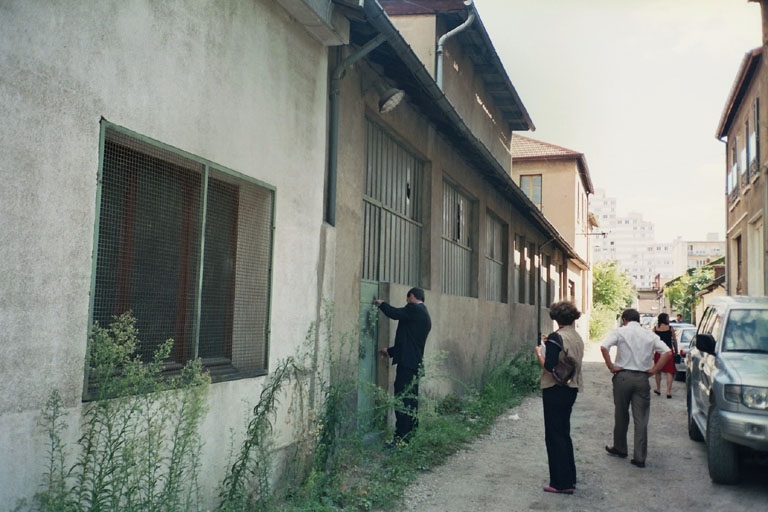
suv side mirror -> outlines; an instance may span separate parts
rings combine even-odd
[[[697,349],[703,352],[715,355],[715,347],[716,343],[714,337],[710,334],[696,334],[696,341],[695,345]]]

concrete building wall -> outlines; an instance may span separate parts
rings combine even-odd
[[[515,304],[512,279],[512,244],[515,233],[524,234],[528,240],[543,243],[544,237],[536,226],[526,219],[455,152],[453,148],[426,119],[406,102],[387,114],[377,113],[375,95],[360,95],[359,83],[367,81],[369,70],[360,65],[342,81],[342,103],[340,124],[339,185],[336,241],[338,253],[346,255],[335,266],[335,287],[336,321],[341,331],[357,323],[359,307],[362,251],[366,116],[381,126],[389,134],[425,162],[424,211],[422,241],[422,285],[425,289],[427,306],[432,316],[433,328],[428,340],[425,357],[429,361],[442,361],[440,371],[451,378],[436,378],[425,385],[426,389],[437,395],[464,391],[463,383],[474,383],[489,352],[508,354],[529,344],[537,337],[536,305]],[[472,237],[475,256],[473,275],[476,282],[476,293],[468,297],[443,294],[441,288],[442,187],[445,179],[458,184],[472,199],[474,216]],[[489,209],[508,225],[508,303],[499,303],[485,300],[485,215]],[[419,282],[400,285],[389,284],[389,296],[381,297],[399,307],[404,306],[407,289]],[[379,364],[379,371],[388,373],[380,379],[387,383],[395,373],[387,364]],[[547,308],[541,308],[542,318],[548,321]],[[379,314],[379,325],[388,321]],[[393,340],[394,323],[389,333]]]
[[[270,364],[293,353],[318,313],[318,272],[326,267],[320,252],[333,249],[333,239],[322,230],[325,147],[327,51],[273,1],[199,3],[180,0],[157,2],[107,0],[100,2],[5,2],[0,19],[0,146],[3,157],[0,167],[0,275],[2,279],[0,365],[0,452],[5,463],[0,468],[0,502],[7,505],[38,490],[46,446],[35,420],[50,391],[59,389],[71,421],[76,425],[80,416],[94,243],[100,118],[275,186],[276,198]],[[257,399],[264,377],[212,384],[209,413],[202,426],[204,468],[223,469],[230,437],[222,433],[245,426],[243,401]],[[206,496],[215,497],[218,480],[204,473],[200,479]]]

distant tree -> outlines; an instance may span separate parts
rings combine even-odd
[[[703,290],[714,279],[714,270],[710,267],[697,267],[689,270],[670,285],[665,288],[664,292],[672,307],[674,309],[681,313],[684,321],[690,322],[693,310],[699,301],[697,293]]]
[[[635,294],[634,288],[629,277],[626,272],[620,269],[617,261],[598,261],[593,266],[593,305],[597,305],[601,304],[607,307],[612,312],[618,313],[627,307],[632,304]]]
[[[595,263],[592,268],[593,280],[593,307],[590,319],[589,334],[591,340],[600,340],[611,328],[616,326],[616,320],[621,311],[631,304],[635,296],[634,288],[626,272],[621,270],[616,261],[601,261]]]

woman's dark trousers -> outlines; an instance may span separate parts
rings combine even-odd
[[[542,390],[545,431],[545,440],[547,451],[550,476],[550,486],[560,490],[574,488],[576,483],[576,473],[573,446],[570,434],[570,418],[573,406],[575,402],[578,389],[557,385]]]

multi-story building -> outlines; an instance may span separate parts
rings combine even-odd
[[[512,160],[512,177],[531,200],[545,215],[569,244],[573,246],[580,258],[570,260],[567,267],[568,277],[568,297],[573,300],[583,314],[577,326],[584,338],[588,339],[589,314],[592,302],[592,282],[591,265],[592,231],[596,224],[595,217],[589,213],[589,197],[594,191],[585,155],[576,151],[514,133],[511,146]]]
[[[630,279],[637,289],[653,288],[654,278],[658,273],[671,273],[670,245],[656,243],[654,223],[643,219],[640,213],[632,213],[620,218],[616,213],[616,198],[607,197],[600,188],[590,200],[590,207],[597,218],[602,236],[595,236],[593,257],[595,261],[612,260],[618,261],[620,267],[628,273]]]
[[[767,117],[765,107],[768,103],[768,68],[765,61],[765,47],[768,40],[768,1],[760,0],[763,23],[763,46],[747,51],[743,58],[717,127],[716,137],[725,143],[726,155],[724,171],[726,204],[726,287],[728,294],[739,294],[762,297],[768,290],[766,242],[768,235],[765,219],[768,202],[768,185],[766,181],[766,162],[763,148],[768,140]]]
[[[682,275],[688,268],[697,268],[706,265],[719,258],[725,255],[725,241],[721,240],[717,233],[708,233],[706,240],[692,241],[687,241],[679,237],[672,241],[673,272],[672,276],[677,276]]]
[[[679,236],[670,243],[655,241],[655,226],[649,221],[645,221],[639,213],[631,213],[624,217],[616,216],[616,199],[605,195],[604,191],[599,189],[591,199],[590,207],[600,222],[600,231],[605,233],[605,237],[596,237],[593,256],[595,261],[610,260],[617,260],[621,269],[626,270],[637,289],[658,289],[657,278],[661,283],[682,274],[688,269],[703,266],[724,255],[725,245],[717,233],[709,233],[704,241],[688,241]]]

